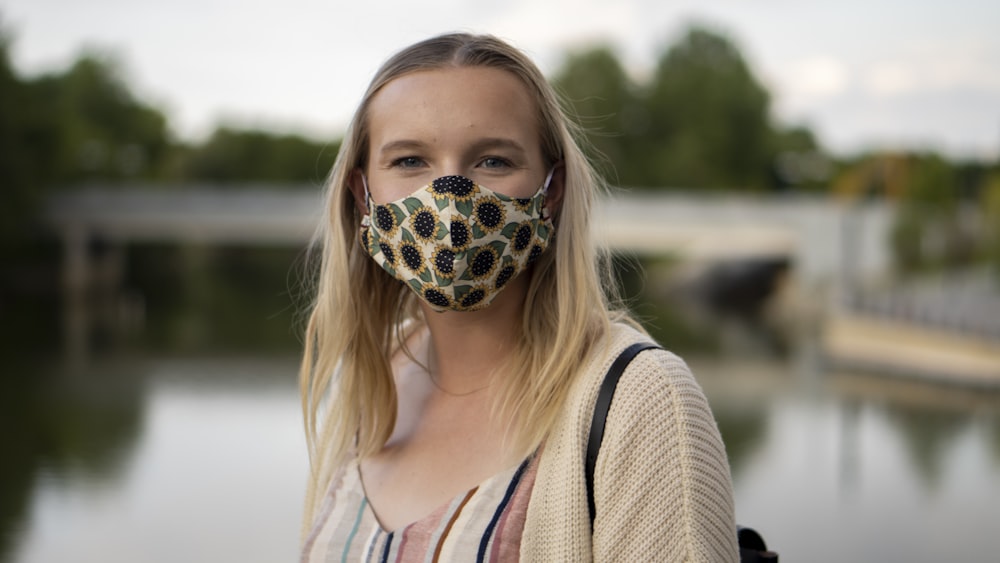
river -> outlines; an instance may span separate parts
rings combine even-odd
[[[295,350],[166,352],[134,347],[91,356],[83,365],[56,354],[32,357],[7,367],[10,376],[3,378],[5,435],[0,560],[17,563],[127,563],[272,562],[296,560],[303,489],[307,467],[297,393]],[[756,528],[785,561],[996,561],[1000,514],[1000,394],[938,387],[862,374],[840,373],[827,369],[810,335],[773,340],[765,326],[737,317],[683,332],[656,332],[668,345],[675,340],[707,394],[726,442],[732,468],[739,522]]]

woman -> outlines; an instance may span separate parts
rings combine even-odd
[[[376,560],[680,561],[733,561],[737,559],[730,478],[724,450],[706,401],[682,360],[663,350],[646,351],[633,360],[620,379],[593,480],[596,515],[591,532],[583,460],[598,385],[619,351],[649,337],[610,303],[607,261],[598,255],[590,236],[589,214],[600,184],[576,142],[551,87],[525,55],[493,37],[453,34],[422,41],[396,54],[377,73],[353,119],[330,177],[319,283],[307,330],[301,380],[311,471],[306,503],[303,561]]]

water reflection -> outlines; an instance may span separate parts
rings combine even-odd
[[[768,425],[767,413],[762,410],[751,411],[732,409],[716,408],[715,414],[719,429],[724,439],[731,470],[738,474],[752,455],[760,449],[768,434]]]
[[[950,460],[954,459],[963,439],[970,435],[975,435],[982,440],[981,446],[984,452],[992,457],[994,469],[1000,470],[1000,392],[958,387],[945,387],[928,383],[876,377],[854,373],[830,373],[829,376],[837,393],[844,396],[843,400],[857,403],[868,402],[883,412],[886,420],[898,434],[913,467],[918,471],[925,489],[932,492],[940,487]]]
[[[691,293],[661,280],[652,285],[670,289],[642,303],[654,319],[668,319],[667,325],[688,325],[683,335],[708,334],[708,339],[677,338],[668,331],[656,335],[688,358],[711,403],[725,441],[733,473],[739,521],[764,531],[770,545],[780,550],[783,560],[816,562],[845,560],[892,561],[988,560],[994,552],[996,506],[1000,503],[1000,470],[996,461],[1000,392],[945,387],[867,374],[833,372],[823,363],[813,331],[773,322],[765,309],[718,309]]]
[[[1000,411],[986,418],[986,425],[988,429],[988,434],[991,438],[991,449],[995,466],[1000,470]]]
[[[55,409],[41,408],[34,413],[34,419],[51,417],[47,426],[57,430],[25,437],[58,451],[31,465],[29,457],[20,457],[22,479],[16,485],[21,505],[4,524],[10,540],[5,547],[6,560],[27,563],[67,560],[109,563],[123,562],[228,561],[264,562],[294,559],[305,474],[305,457],[295,382],[295,357],[242,357],[190,358],[147,358],[124,369],[101,361],[88,368],[86,384],[59,381],[58,399],[44,399],[30,406],[52,403]],[[118,402],[128,402],[127,416],[119,416]],[[128,377],[108,377],[119,370]]]
[[[970,417],[967,413],[961,413],[921,409],[899,405],[890,405],[887,409],[888,420],[897,431],[913,465],[922,481],[925,490],[934,491],[940,488],[947,460],[952,459],[952,450],[958,440],[968,429]]]
[[[7,362],[0,384],[0,422],[5,426],[5,462],[0,465],[0,560],[24,563],[59,561],[128,562],[273,561],[294,560],[306,464],[295,378],[294,338],[288,328],[262,323],[272,345],[226,354],[235,345],[221,335],[238,325],[248,330],[284,307],[275,300],[267,313],[237,297],[215,301],[235,281],[225,278],[187,282],[188,302],[175,301],[172,308],[150,303],[144,339],[160,343],[144,347],[113,340],[86,364],[68,364],[36,354],[17,365]],[[733,472],[739,522],[758,527],[786,561],[838,561],[848,558],[875,561],[985,560],[994,553],[996,506],[1000,506],[1000,395],[827,370],[809,331],[788,330],[768,319],[766,311],[718,311],[656,277],[658,264],[647,264],[649,284],[637,277],[623,280],[629,294],[642,296],[635,306],[656,337],[688,361],[709,398],[725,441]],[[201,345],[182,335],[194,322],[209,338]],[[211,315],[196,314],[211,302]]]
[[[116,365],[109,365],[102,371],[77,377],[47,366],[11,364],[6,377],[0,378],[0,425],[5,428],[4,461],[0,466],[0,521],[3,527],[0,536],[0,555],[9,553],[17,539],[14,532],[26,518],[35,486],[42,477],[56,481],[78,480],[90,489],[112,485],[120,479],[122,465],[128,458],[141,430],[143,401],[142,382]]]

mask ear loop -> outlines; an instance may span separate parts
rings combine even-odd
[[[540,211],[542,220],[546,221],[550,220],[550,216],[548,212],[548,208],[545,202],[545,200],[549,186],[555,170],[555,165],[548,172],[544,183],[541,190],[542,200],[542,207]]]
[[[548,172],[542,188],[542,194],[546,196],[549,186],[550,182],[554,174],[555,166],[553,166]]]
[[[363,227],[370,226],[371,203],[371,199],[369,191],[365,174],[361,173],[364,188],[365,198],[364,203],[366,212],[362,218],[361,222]]]

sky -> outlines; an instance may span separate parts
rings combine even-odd
[[[260,127],[324,138],[339,138],[375,69],[394,51],[428,36],[455,30],[495,34],[526,51],[550,77],[569,53],[600,42],[614,48],[637,80],[650,73],[658,56],[693,22],[728,34],[773,96],[772,112],[780,123],[808,125],[827,149],[842,155],[877,149],[938,150],[957,157],[1000,159],[1000,2],[993,0],[510,0],[498,1],[422,0],[344,1],[324,0],[0,0],[0,27],[10,36],[13,64],[25,77],[64,69],[86,49],[113,54],[125,70],[127,81],[139,97],[165,111],[177,137],[194,141],[205,137],[219,124]]]

